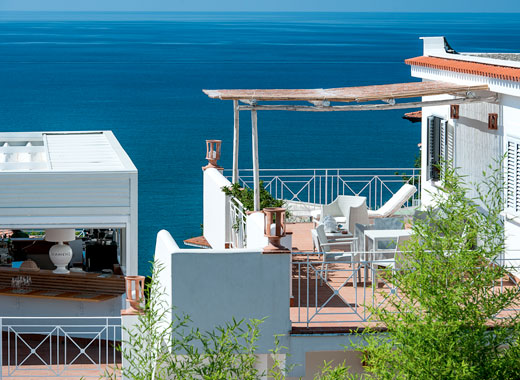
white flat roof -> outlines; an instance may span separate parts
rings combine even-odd
[[[111,131],[74,131],[72,132],[30,132],[0,133],[0,172],[85,172],[138,171]]]

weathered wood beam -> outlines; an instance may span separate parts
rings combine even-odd
[[[234,126],[233,145],[233,166],[232,179],[232,183],[238,183],[239,179],[239,172],[238,168],[239,156],[239,116],[238,101],[233,99]]]
[[[253,106],[239,105],[238,107],[239,111],[249,111],[253,110],[262,111],[268,110],[275,111],[296,111],[319,112],[346,111],[369,111],[380,110],[403,109],[415,108],[444,105],[472,103],[479,102],[495,103],[497,99],[496,95],[491,97],[461,98],[427,101],[411,102],[391,104],[371,104],[357,105],[335,106],[324,107],[293,105],[259,105]]]
[[[257,112],[254,108],[251,110],[252,126],[252,153],[254,184],[254,211],[260,211],[260,205],[259,170],[258,140],[257,117]]]

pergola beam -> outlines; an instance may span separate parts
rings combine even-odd
[[[281,104],[271,105],[267,104],[263,105],[238,105],[238,111],[249,111],[253,110],[262,111],[266,110],[273,111],[295,111],[318,112],[351,111],[370,111],[381,110],[404,109],[425,107],[434,106],[483,102],[494,103],[498,100],[495,94],[494,96],[482,97],[469,97],[438,100],[411,102],[391,104],[376,104],[348,105],[342,106],[338,105],[332,106],[320,106],[288,105]]]
[[[239,156],[239,108],[237,100],[233,100],[234,125],[233,144],[233,162],[232,183],[239,183],[239,173],[238,166],[239,160],[238,162]]]
[[[252,126],[252,151],[253,159],[254,189],[254,211],[260,211],[260,198],[259,175],[259,166],[258,143],[258,139],[257,116],[257,111],[254,109],[251,110]]]

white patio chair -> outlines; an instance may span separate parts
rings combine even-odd
[[[368,224],[369,220],[367,207],[366,204],[366,197],[356,196],[346,196],[340,195],[331,203],[323,206],[319,213],[313,214],[313,217],[322,219],[328,215],[333,216],[337,223],[343,224],[345,229],[348,229],[349,234],[352,236],[356,223],[364,224]]]
[[[413,196],[417,190],[415,186],[410,184],[404,184],[383,206],[376,210],[368,210],[368,216],[370,219],[379,218],[384,218],[389,217],[393,215],[407,202],[409,198]]]
[[[393,270],[400,270],[402,262],[399,258],[402,249],[404,244],[411,238],[411,235],[407,235],[403,236],[399,236],[396,243],[395,249],[389,250],[381,250],[377,251],[377,254],[390,256],[386,259],[371,260],[370,264],[372,271],[372,283],[377,285],[377,273],[380,268],[389,268]]]
[[[321,278],[323,283],[323,278],[328,279],[328,264],[333,261],[344,262],[351,262],[353,266],[354,258],[358,255],[352,249],[355,243],[356,239],[351,237],[345,238],[339,238],[329,242],[325,232],[324,225],[320,224],[313,231],[316,238],[315,244],[317,245],[318,252],[323,253],[323,259],[324,277]],[[357,277],[356,272],[353,267],[354,273],[354,284],[357,284]],[[333,248],[342,249],[345,251],[332,251]],[[352,252],[344,252],[349,248]]]

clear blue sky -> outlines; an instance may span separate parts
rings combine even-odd
[[[366,0],[249,0],[0,0],[0,11],[144,11],[221,11],[225,12],[234,11],[308,11],[341,12],[375,11],[386,12],[390,11],[401,12],[520,12],[520,0],[496,0],[492,2],[484,0]]]

